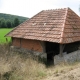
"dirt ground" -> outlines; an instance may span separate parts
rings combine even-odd
[[[66,66],[65,68],[63,65],[62,69],[60,66],[60,69],[58,65],[58,69],[56,68],[55,67],[56,70],[52,72],[53,71],[49,72],[52,73],[43,80],[80,80],[80,63],[78,63],[78,64]]]

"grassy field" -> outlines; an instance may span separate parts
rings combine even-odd
[[[4,37],[8,32],[12,30],[13,29],[1,28],[0,29],[0,43],[6,43],[6,37]],[[10,37],[8,37],[7,36],[8,42],[12,39]]]

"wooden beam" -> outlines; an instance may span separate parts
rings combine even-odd
[[[20,40],[20,49],[22,47],[21,44],[21,37]]]
[[[60,44],[60,51],[59,52],[60,56],[63,56],[64,45],[62,44]]]

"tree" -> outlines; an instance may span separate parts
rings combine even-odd
[[[5,19],[2,18],[0,24],[1,28],[6,28],[6,24]]]
[[[1,18],[0,20],[0,29],[1,27]]]
[[[14,27],[18,26],[20,21],[18,20],[20,19],[16,18],[14,20]]]
[[[14,27],[14,20],[12,23],[12,27]]]
[[[12,24],[10,20],[7,20],[6,23],[7,28],[11,28],[12,26]]]

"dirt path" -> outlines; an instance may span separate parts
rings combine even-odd
[[[46,79],[43,80],[80,80],[80,67],[78,67],[69,71],[63,71],[59,73],[54,74],[48,77],[47,75]]]

